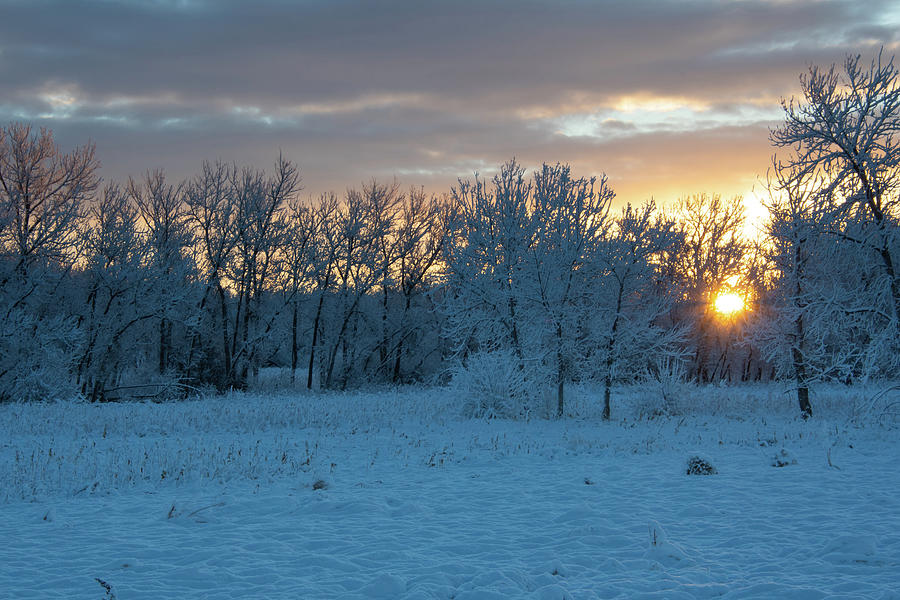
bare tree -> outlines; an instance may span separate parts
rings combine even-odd
[[[159,306],[158,310],[159,328],[157,363],[159,374],[163,374],[174,367],[174,320],[185,324],[189,316],[185,313],[191,267],[188,251],[192,244],[191,234],[186,217],[182,183],[171,185],[161,169],[146,172],[141,183],[131,178],[128,184],[128,194],[134,202],[143,225],[149,250],[147,267],[155,284]]]
[[[812,256],[817,228],[814,224],[818,183],[816,173],[788,169],[776,162],[769,174],[769,200],[766,206],[771,216],[767,225],[767,234],[773,242],[771,255],[781,279],[780,283],[786,294],[787,306],[780,307],[782,311],[789,313],[790,330],[785,337],[789,340],[791,357],[792,375],[797,387],[797,399],[802,417],[807,418],[813,415],[809,395],[810,370],[809,359],[809,316],[807,312],[810,303],[809,292],[809,262]],[[769,325],[781,315],[765,315],[770,320]]]
[[[378,267],[378,238],[371,222],[373,202],[369,194],[352,188],[347,191],[344,203],[339,207],[335,220],[336,227],[329,232],[333,238],[327,243],[335,249],[333,266],[335,278],[337,314],[325,376],[325,387],[336,387],[335,370],[340,353],[340,387],[345,387],[361,350],[355,343],[361,304],[366,297],[383,279],[383,274]]]
[[[819,381],[871,376],[891,372],[889,357],[896,353],[884,345],[896,344],[895,330],[892,326],[891,299],[876,252],[865,242],[866,218],[857,211],[840,211],[839,201],[820,192],[829,184],[824,173],[786,166],[775,159],[768,183],[770,198],[766,204],[770,214],[766,229],[768,240],[768,254],[773,270],[768,310],[760,315],[755,326],[755,337],[780,372],[795,382],[800,413],[805,419],[813,415],[809,385]]]
[[[138,212],[125,190],[115,184],[108,184],[90,208],[88,223],[83,232],[84,266],[80,274],[87,282],[86,300],[79,311],[79,324],[84,339],[77,365],[77,375],[82,393],[92,401],[105,400],[117,387],[119,377],[126,368],[135,366],[139,360],[134,351],[147,332],[143,325],[158,317],[157,297],[153,288],[156,282],[146,277],[148,246],[146,237],[140,234]]]
[[[401,363],[407,348],[422,347],[424,340],[423,323],[413,315],[416,301],[425,295],[437,278],[446,237],[445,232],[453,217],[452,206],[448,200],[427,195],[423,189],[411,188],[402,203],[396,228],[397,248],[396,277],[403,305],[394,336],[392,380],[396,383],[403,381],[405,372],[414,372],[415,368],[404,371]],[[438,348],[440,341],[440,324],[436,323],[434,328],[430,331],[433,347]],[[424,312],[433,318],[436,313],[430,303]],[[420,365],[428,356],[420,354],[418,358]]]
[[[367,222],[372,242],[375,247],[374,268],[377,272],[381,289],[381,322],[380,341],[377,346],[377,371],[385,374],[389,369],[392,331],[389,322],[391,303],[391,296],[396,287],[396,266],[399,259],[399,239],[396,233],[397,222],[400,215],[399,210],[406,197],[400,190],[396,180],[391,184],[379,184],[375,179],[363,185],[362,193],[366,200]]]
[[[233,318],[231,347],[232,365],[231,380],[241,387],[245,386],[251,371],[255,374],[259,367],[261,345],[274,324],[277,315],[271,315],[262,323],[262,303],[265,292],[270,291],[275,281],[274,270],[285,234],[285,209],[300,188],[299,169],[292,163],[279,156],[274,174],[267,177],[264,172],[246,167],[232,175],[237,211],[235,225],[235,254],[229,269],[229,278],[236,297]]]
[[[68,154],[63,153],[54,142],[51,131],[42,128],[36,135],[29,124],[13,123],[0,130],[0,250],[14,260],[14,270],[23,276],[32,261],[61,259],[72,250],[77,220],[82,216],[84,202],[91,197],[100,182],[96,173],[100,163],[95,159],[93,143],[77,148]]]
[[[717,341],[712,301],[728,280],[741,279],[743,262],[748,245],[743,239],[744,207],[740,195],[726,202],[719,194],[709,195],[704,193],[681,198],[677,204],[675,217],[680,223],[680,241],[668,258],[674,267],[665,276],[677,289],[676,296],[680,297],[681,321],[691,326],[694,346],[694,376],[701,381],[708,381],[716,377],[715,369],[711,371],[709,365]],[[714,361],[716,365],[722,363],[720,354]]]
[[[338,223],[339,205],[337,197],[333,194],[322,194],[313,210],[315,237],[311,248],[312,278],[312,292],[317,301],[312,326],[307,375],[307,389],[313,389],[314,373],[317,366],[317,351],[322,344],[322,330],[326,299],[333,289],[336,276],[335,269],[340,242],[338,231]]]
[[[232,383],[228,380],[232,371],[232,358],[229,334],[227,273],[237,241],[236,223],[238,212],[234,173],[236,168],[221,162],[212,163],[204,162],[200,174],[191,180],[185,188],[186,215],[194,236],[194,261],[200,273],[203,289],[198,307],[201,319],[209,319],[211,330],[218,332],[214,336],[221,350],[220,368],[212,367],[208,358],[203,361],[207,363],[207,370],[218,371],[205,376],[212,378],[219,389],[225,389]],[[191,341],[191,356],[188,362],[188,377],[195,367],[196,357],[202,343],[200,327]],[[217,307],[211,306],[216,299]]]
[[[290,350],[291,358],[290,375],[291,385],[295,382],[296,373],[299,363],[299,324],[301,299],[311,294],[314,288],[314,277],[316,266],[315,256],[318,231],[320,224],[319,213],[311,203],[296,201],[289,203],[280,271],[281,285],[285,302],[291,306],[291,319]]]

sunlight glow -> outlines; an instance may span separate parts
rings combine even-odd
[[[731,316],[746,309],[744,297],[734,292],[722,292],[717,295],[713,305],[715,309],[720,315],[727,316]]]
[[[703,112],[709,110],[709,105],[693,98],[683,97],[674,97],[643,95],[622,96],[614,106],[614,110],[624,113],[632,113],[636,112],[645,113],[649,112],[658,113],[668,113],[680,110],[684,110],[692,113]]]

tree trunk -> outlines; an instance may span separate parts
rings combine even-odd
[[[327,388],[331,388],[333,383],[333,376],[338,350],[344,348],[344,356],[346,356],[346,342],[345,338],[350,321],[355,315],[361,297],[358,293],[355,299],[349,310],[345,315],[337,338],[330,354],[327,371],[325,386]],[[346,365],[342,368],[346,369]]]
[[[238,384],[241,389],[245,389],[249,380],[253,349],[249,345],[252,314],[250,291],[248,290],[245,301],[245,309],[242,316],[241,331],[241,344],[239,369],[238,374]]]
[[[609,339],[606,350],[606,368],[604,392],[604,408],[602,414],[602,419],[607,421],[611,418],[610,395],[612,380],[612,368],[614,361],[614,356],[615,344],[620,317],[623,297],[624,293],[624,285],[620,282],[617,295],[616,314],[612,325]]]
[[[516,356],[522,361],[523,355],[520,343],[517,325],[516,310],[516,300],[512,296],[510,290],[510,297],[508,301],[508,313],[510,321],[510,325],[509,329]]]
[[[888,223],[886,216],[881,207],[880,197],[873,188],[864,169],[855,160],[851,160],[851,164],[859,177],[866,194],[866,202],[881,233],[881,243],[878,251],[890,282],[894,327],[900,330],[900,280],[895,271],[893,258],[887,236],[886,228]]]
[[[296,371],[298,363],[298,305],[296,300],[294,300],[293,305],[291,343],[291,372],[290,381],[292,387],[295,382]]]
[[[557,377],[557,418],[561,419],[564,415],[564,378],[562,366],[559,366]]]
[[[222,332],[223,350],[224,374],[220,381],[220,388],[225,389],[231,385],[230,376],[232,369],[231,360],[232,360],[230,344],[229,345],[228,325],[227,302],[224,289],[221,284],[217,284],[217,288],[220,304],[220,315]]]
[[[805,420],[812,416],[812,410],[809,398],[809,387],[797,387],[797,396],[802,415]]]
[[[411,305],[411,295],[407,293],[406,294],[404,310],[400,323],[400,334],[398,343],[396,349],[396,353],[393,371],[392,380],[395,384],[400,382],[401,366],[401,359],[403,351],[404,342],[406,335],[405,331],[406,321]]]
[[[880,249],[879,253],[882,259],[885,270],[890,282],[890,286],[892,301],[894,327],[900,330],[900,278],[898,278],[895,271],[891,252],[889,248],[885,246]]]
[[[795,346],[792,350],[793,366],[797,388],[797,397],[802,418],[807,419],[812,416],[812,410],[809,398],[809,391],[804,360],[801,350]],[[798,317],[798,328],[802,326]]]
[[[556,331],[557,343],[557,418],[561,419],[564,415],[564,387],[566,374],[565,361],[564,355],[562,349],[562,333],[561,324],[557,323]]]
[[[310,356],[308,366],[307,385],[307,389],[312,389],[314,365],[315,359],[315,352],[318,341],[319,326],[324,302],[324,292],[322,290],[314,319],[312,337],[310,349]]]
[[[802,246],[798,242],[795,252],[795,264],[796,274],[794,303],[798,312],[795,322],[795,336],[792,351],[793,369],[797,386],[797,397],[802,419],[809,419],[812,415],[812,411],[809,394],[805,357],[803,352],[804,340],[803,306],[801,298],[802,288],[803,267],[805,263],[805,258],[802,252]]]
[[[604,406],[602,414],[602,420],[610,420],[611,414],[611,405],[610,401],[611,393],[611,386],[612,380],[610,371],[608,369],[605,377],[604,390]]]
[[[378,371],[386,375],[387,370],[389,351],[388,317],[389,307],[389,291],[385,275],[385,280],[382,285],[383,289],[382,318],[382,339],[379,350],[379,358]]]
[[[168,365],[169,344],[168,335],[168,320],[164,318],[160,320],[159,329],[159,338],[158,361],[158,371],[160,374],[164,374]]]

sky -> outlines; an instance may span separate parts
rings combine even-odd
[[[444,192],[460,178],[491,174],[512,156],[530,168],[545,162],[570,164],[578,176],[607,174],[620,203],[654,199],[663,204],[696,192],[746,195],[752,207],[774,150],[767,137],[781,117],[780,98],[799,94],[799,77],[810,65],[840,63],[848,53],[861,53],[868,61],[883,45],[889,55],[900,47],[900,3],[883,0],[768,1],[564,0],[433,1],[265,0],[0,0],[0,124],[21,120],[52,129],[63,150],[94,141],[104,180],[121,180],[159,166],[176,180],[197,173],[204,158],[271,168],[280,153],[300,166],[305,194],[344,190],[374,178]]]

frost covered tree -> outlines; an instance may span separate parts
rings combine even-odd
[[[900,80],[892,58],[887,61],[880,51],[867,67],[861,64],[859,55],[847,57],[840,69],[833,65],[826,70],[813,65],[800,79],[802,97],[798,100],[782,100],[785,121],[769,135],[776,147],[789,149],[789,153],[779,158],[785,166],[800,173],[820,173],[825,182],[819,192],[822,196],[835,199],[836,207],[829,215],[833,223],[828,229],[839,235],[841,218],[854,210],[864,226],[857,230],[855,240],[871,248],[879,261],[891,300],[890,309],[895,329],[900,327],[900,278],[897,249],[898,190],[900,186],[900,138]]]
[[[396,290],[396,269],[399,259],[399,240],[396,231],[400,207],[405,201],[405,194],[401,193],[397,181],[390,184],[381,184],[373,180],[363,186],[362,193],[366,200],[368,215],[367,222],[375,252],[373,268],[378,278],[379,293],[381,297],[379,340],[375,349],[368,354],[368,358],[374,358],[375,370],[385,379],[389,379],[392,340],[394,332],[390,322],[392,303],[392,296]]]
[[[854,377],[866,378],[884,370],[885,358],[891,355],[883,345],[892,335],[889,295],[885,291],[877,259],[870,247],[850,240],[859,224],[852,219],[842,219],[841,236],[829,233],[838,203],[820,192],[827,183],[820,172],[787,167],[776,160],[769,179],[769,219],[766,225],[768,256],[773,268],[767,306],[763,306],[755,327],[755,338],[782,375],[795,382],[799,408],[804,419],[811,416],[810,384],[826,380],[849,380]]]
[[[461,181],[451,191],[451,201],[455,206],[455,218],[451,224],[450,243],[445,245],[446,278],[453,283],[446,298],[448,336],[457,346],[453,353],[464,356],[471,351],[508,350],[520,359],[524,359],[522,334],[523,321],[519,306],[522,296],[524,280],[522,273],[534,236],[529,204],[533,186],[525,179],[525,169],[513,160],[503,165],[490,184],[476,176],[475,181]]]
[[[85,203],[91,198],[99,183],[93,144],[87,144],[65,154],[55,143],[51,132],[45,129],[35,132],[28,124],[13,123],[0,129],[0,399],[32,399],[67,393],[64,389],[70,380],[69,368],[79,342],[78,326],[71,313],[65,310],[72,302],[67,298],[70,271],[78,258],[77,227],[83,216]]]
[[[106,185],[95,202],[90,207],[82,241],[84,264],[79,274],[86,286],[86,297],[79,314],[80,328],[83,340],[76,367],[81,393],[92,401],[106,400],[116,390],[120,376],[125,369],[135,366],[135,354],[147,331],[146,325],[158,316],[154,287],[155,282],[145,276],[147,254],[149,250],[146,237],[141,235],[137,209],[123,188],[113,183]]]
[[[349,189],[335,216],[334,227],[327,232],[332,236],[326,244],[334,250],[335,320],[328,331],[330,348],[325,371],[324,387],[346,387],[363,351],[360,337],[365,299],[383,280],[383,272],[378,267],[379,254],[378,239],[379,225],[385,222],[373,214],[384,207],[377,182],[373,182],[371,187],[361,190]],[[335,371],[339,364],[340,372]]]
[[[452,218],[444,245],[441,297],[441,309],[444,320],[443,333],[448,345],[444,358],[460,365],[454,377],[460,385],[468,389],[469,401],[466,410],[479,415],[517,415],[527,411],[545,380],[541,373],[546,353],[541,341],[544,326],[535,320],[527,301],[529,251],[534,241],[534,222],[531,217],[532,183],[526,179],[524,169],[513,159],[502,166],[489,183],[476,175],[474,181],[460,181],[451,191]]]
[[[761,331],[773,331],[771,336],[763,336],[761,343],[777,365],[790,364],[789,378],[794,379],[799,410],[805,419],[813,415],[808,388],[813,377],[813,330],[818,323],[812,322],[812,310],[816,300],[815,287],[817,283],[816,260],[820,260],[823,248],[816,216],[822,212],[818,206],[820,181],[815,172],[787,168],[776,161],[768,182],[769,200],[766,204],[770,217],[766,225],[766,233],[770,241],[769,255],[775,269],[775,293],[770,296],[771,310],[762,313]],[[789,356],[778,360],[777,352],[784,349]]]
[[[314,260],[316,238],[318,234],[319,220],[314,206],[307,202],[295,200],[289,203],[285,228],[279,273],[280,284],[285,302],[290,308],[291,314],[290,349],[290,382],[294,384],[299,363],[300,337],[300,311],[301,301],[310,295],[313,289],[313,274],[316,266]]]
[[[198,313],[199,322],[192,339],[187,375],[214,385],[222,391],[231,385],[232,361],[229,318],[229,293],[226,289],[228,270],[237,241],[236,220],[238,215],[237,198],[234,186],[234,167],[221,162],[211,163],[204,161],[200,173],[186,184],[184,196],[186,216],[194,241],[192,250],[202,291],[199,296]]]
[[[313,211],[315,235],[311,248],[311,295],[315,302],[315,310],[311,327],[307,377],[307,389],[313,389],[314,376],[321,360],[316,351],[323,347],[322,330],[324,325],[326,302],[334,286],[335,274],[335,263],[339,246],[338,223],[337,219],[339,204],[337,197],[333,193],[321,195]],[[320,376],[320,382],[324,379]]]
[[[174,370],[179,371],[183,362],[176,358],[180,344],[175,340],[177,323],[182,333],[188,329],[193,315],[190,309],[191,281],[193,268],[189,250],[192,245],[192,238],[186,215],[182,183],[173,184],[169,183],[163,170],[156,169],[145,173],[141,180],[130,179],[127,188],[129,196],[136,206],[142,229],[147,244],[146,265],[147,277],[154,283],[150,292],[155,296],[158,324],[158,342],[156,350],[157,373],[162,375]]]
[[[591,264],[596,261],[610,224],[608,217],[610,204],[615,195],[606,178],[574,178],[568,165],[544,165],[534,174],[530,232],[532,236],[521,271],[524,304],[522,308],[530,317],[531,327],[544,330],[542,334],[552,365],[557,393],[556,415],[561,418],[564,413],[564,386],[573,377],[576,362],[590,352],[592,322],[596,316],[595,282],[591,277]]]
[[[395,231],[397,255],[395,277],[401,305],[393,331],[388,359],[393,355],[391,379],[394,383],[406,381],[420,374],[421,370],[432,354],[440,355],[440,323],[435,322],[434,306],[426,294],[436,281],[446,237],[445,230],[452,217],[451,206],[447,200],[428,194],[422,189],[411,188],[400,205]]]
[[[27,278],[27,271],[32,264],[54,262],[58,264],[70,260],[77,223],[83,213],[84,205],[98,187],[99,179],[96,172],[99,166],[92,143],[76,148],[70,154],[63,153],[55,143],[51,131],[43,129],[35,133],[29,124],[13,123],[0,130],[0,243],[5,259],[12,261],[10,274],[15,273],[21,278]]]
[[[640,368],[648,356],[677,355],[676,347],[682,340],[682,329],[675,327],[664,329],[659,322],[661,317],[670,311],[672,299],[659,284],[659,265],[665,255],[672,250],[681,238],[673,220],[657,214],[655,202],[650,201],[637,208],[629,204],[612,220],[610,230],[604,240],[593,268],[602,281],[594,299],[602,319],[598,319],[595,336],[599,349],[597,356],[601,365],[604,387],[604,403],[602,418],[609,420],[611,413],[610,395],[613,383],[625,369],[638,374],[647,368]]]
[[[278,264],[286,228],[285,218],[286,209],[300,188],[299,170],[294,164],[280,156],[271,175],[259,170],[248,167],[233,172],[232,177],[236,206],[234,255],[228,266],[227,275],[234,298],[230,341],[231,367],[229,378],[236,387],[245,387],[251,374],[255,376],[260,366],[263,348],[278,315],[272,312],[264,314],[264,300],[267,293],[273,291],[276,284],[275,268]]]

